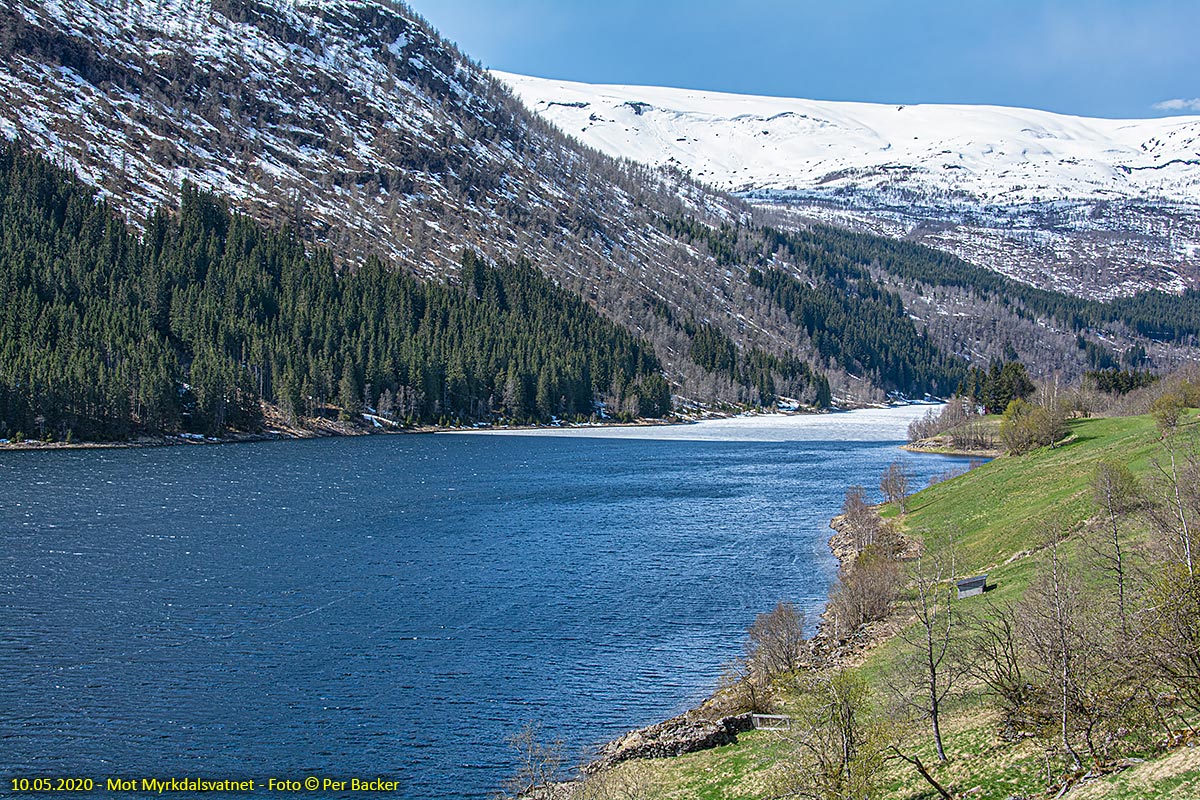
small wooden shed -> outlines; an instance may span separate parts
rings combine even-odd
[[[957,599],[963,599],[981,594],[986,590],[986,585],[988,576],[985,574],[964,579],[957,581]]]

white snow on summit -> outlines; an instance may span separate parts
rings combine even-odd
[[[527,106],[585,144],[648,165],[677,169],[703,182],[773,208],[802,225],[818,221],[927,244],[1033,285],[1102,300],[1154,288],[1175,292],[1200,285],[1200,115],[1134,120],[1094,119],[1019,108],[971,105],[891,105],[778,98],[657,87],[596,85],[497,73]]]
[[[905,187],[932,192],[962,192],[991,205],[1070,199],[1152,198],[1200,204],[1200,115],[1138,120],[1115,120],[1078,117],[1030,109],[967,105],[891,105],[778,98],[667,88],[586,84],[494,72],[532,109],[583,142],[607,153],[654,165],[674,165],[719,188],[734,191]]]

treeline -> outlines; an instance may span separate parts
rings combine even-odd
[[[944,395],[961,381],[964,367],[960,361],[941,352],[923,331],[918,332],[898,296],[885,290],[867,277],[850,286],[839,287],[828,284],[811,285],[797,280],[777,268],[750,271],[750,283],[763,289],[771,300],[790,316],[792,321],[806,331],[821,358],[888,390],[901,392],[909,396],[923,394]]]
[[[677,217],[661,219],[662,227],[673,236],[705,248],[722,264],[750,266],[749,281],[786,312],[793,323],[806,331],[819,359],[866,379],[887,390],[912,395],[949,393],[962,378],[964,367],[958,359],[946,355],[909,319],[900,296],[881,287],[862,263],[804,232],[785,232],[772,228],[725,224],[714,228],[692,219]],[[804,266],[814,279],[811,283],[799,281],[773,265],[778,258]]]
[[[1153,385],[1160,377],[1147,371],[1113,369],[1094,370],[1084,373],[1084,379],[1091,382],[1099,391],[1111,394],[1123,395],[1136,390]]]
[[[1012,401],[1028,398],[1036,388],[1029,376],[1025,366],[1017,360],[1004,363],[993,359],[987,370],[972,366],[956,391],[956,395],[969,399],[972,403],[985,409],[987,414],[1002,414]]]
[[[1095,301],[1030,286],[924,245],[898,240],[887,239],[824,225],[814,225],[808,230],[791,234],[803,247],[826,252],[821,263],[836,266],[839,262],[875,266],[890,274],[921,285],[958,287],[1011,308],[1020,315],[1049,317],[1072,330],[1080,331],[1120,321],[1138,334],[1155,340],[1195,343],[1200,334],[1200,293],[1194,289],[1175,295],[1153,290],[1106,302]]]
[[[754,232],[743,226],[726,225],[707,233],[690,220],[673,220],[666,223],[669,231],[709,240],[709,251],[728,264],[749,254],[744,244],[758,244],[757,256],[761,264],[777,253],[794,262],[806,265],[813,276],[846,288],[871,276],[871,267],[918,285],[957,287],[998,303],[1027,318],[1044,317],[1054,319],[1072,330],[1080,331],[1120,321],[1141,336],[1162,341],[1193,343],[1200,335],[1200,292],[1191,289],[1179,296],[1154,290],[1102,303],[1027,285],[985,268],[975,266],[952,255],[921,244],[860,233],[819,223],[801,231],[782,231],[768,226]]]
[[[292,417],[356,413],[367,407],[398,421],[423,422],[507,418],[518,422],[588,416],[604,401],[613,416],[659,416],[670,410],[670,391],[650,347],[594,312],[580,298],[554,285],[528,264],[490,267],[470,253],[463,254],[463,288],[423,282],[371,260],[354,273],[338,272],[328,251],[307,251],[292,233],[267,231],[211,195],[185,185],[178,215],[159,211],[151,217],[141,239],[72,176],[36,156],[7,145],[0,148],[0,289],[6,299],[0,319],[0,432],[102,438],[181,430],[212,433],[261,425],[261,400],[277,404]]]

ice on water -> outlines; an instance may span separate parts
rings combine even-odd
[[[781,414],[750,415],[701,421],[693,424],[650,426],[589,426],[516,430],[494,429],[471,432],[490,434],[611,438],[675,441],[734,441],[757,442],[814,441],[901,441],[905,439],[909,423],[925,415],[934,406],[927,404],[914,404],[887,408],[870,408],[838,413],[785,415]]]

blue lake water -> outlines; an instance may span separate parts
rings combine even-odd
[[[895,448],[912,409],[788,422],[750,421],[583,436],[465,435],[398,436],[128,450],[0,453],[0,777],[40,775],[225,778],[394,776],[402,785],[395,797],[486,798],[512,767],[505,737],[530,720],[569,743],[575,755],[626,730],[678,714],[713,690],[722,664],[739,653],[746,625],[781,598],[818,614],[836,569],[827,548],[828,524],[850,483],[874,486],[890,461],[902,455],[923,487],[928,477],[958,465],[950,458],[903,454]]]

